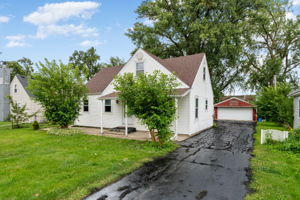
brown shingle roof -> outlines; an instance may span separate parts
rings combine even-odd
[[[147,52],[150,56],[162,65],[166,67],[169,71],[174,72],[178,78],[191,87],[194,81],[194,80],[199,68],[205,54],[203,53],[196,54],[187,56],[184,56],[166,59],[161,59],[154,55],[148,52]]]
[[[86,85],[89,91],[89,93],[101,93],[109,84],[113,79],[119,72],[123,67],[124,66],[117,66],[113,67],[110,67],[101,69]]]
[[[148,54],[154,59],[166,68],[171,72],[175,74],[179,79],[191,87],[194,81],[196,75],[198,71],[200,65],[203,59],[205,54],[201,53],[188,56],[184,56],[173,58],[166,59],[162,59],[150,53],[145,51]],[[123,67],[123,66],[104,68],[100,71],[87,83],[87,87],[90,93],[101,93],[108,85],[119,72]]]

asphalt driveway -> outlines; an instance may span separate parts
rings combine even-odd
[[[240,200],[246,195],[248,179],[247,175],[253,143],[252,135],[255,131],[255,124],[250,122],[218,122],[218,127],[206,131],[181,143],[181,147],[176,150],[165,157],[156,160],[147,164],[133,173],[89,196],[85,200],[105,200],[118,199],[153,200],[185,200],[183,199],[196,200]]]

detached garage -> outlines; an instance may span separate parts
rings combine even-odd
[[[255,106],[245,101],[238,98],[233,97],[233,98],[228,99],[219,103],[214,105],[215,111],[215,119],[218,120],[229,120],[248,121],[256,121],[257,119]]]

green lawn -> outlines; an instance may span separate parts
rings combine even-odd
[[[254,156],[251,161],[251,166],[253,174],[251,185],[249,186],[255,191],[246,197],[246,200],[296,200],[300,199],[300,155],[288,152],[280,151],[276,149],[271,145],[260,145],[260,129],[274,129],[285,130],[285,128],[273,123],[265,122],[263,123],[258,123],[257,129],[257,133],[254,135],[255,139],[254,152]]]
[[[176,147],[161,149],[156,148],[151,143],[102,137],[98,136],[83,135],[63,136],[54,136],[48,135],[43,131],[34,131],[29,128],[11,130],[0,126],[0,200],[28,200],[35,199],[39,200],[68,199],[72,200],[77,199],[81,199],[92,191],[109,183],[132,171],[140,166],[144,163],[151,160],[155,157],[162,156]]]
[[[10,125],[12,123],[8,122],[1,122],[0,120],[0,126],[5,125]]]

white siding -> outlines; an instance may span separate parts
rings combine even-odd
[[[213,117],[214,109],[213,94],[210,77],[206,59],[206,57],[204,57],[200,67],[194,81],[190,95],[190,99],[189,114],[190,119],[189,122],[190,126],[190,130],[189,134],[193,134],[201,131],[205,129],[209,128],[213,126]],[[199,100],[199,105],[198,118],[195,118],[195,102],[196,96]],[[203,68],[206,67],[206,78],[207,79],[203,80]],[[208,108],[206,111],[205,106],[205,101],[208,100]]]
[[[32,114],[38,111],[38,113],[36,117],[36,120],[40,122],[43,121],[45,121],[45,119],[43,116],[43,110],[41,106],[38,102],[36,102],[29,96],[25,90],[17,77],[15,77],[11,83],[10,90],[10,94],[14,102],[18,103],[21,106],[26,105],[26,111],[28,114]],[[33,122],[35,119],[33,116],[30,120],[30,122]],[[15,85],[17,85],[17,93],[15,93]]]
[[[243,107],[235,108],[220,108],[222,107],[218,108],[218,119],[221,120],[231,120],[248,121],[252,121],[253,119],[253,108],[241,108]]]
[[[295,98],[294,96],[294,128],[297,129],[295,128],[300,128],[300,118],[299,114],[300,106],[300,101],[299,103],[300,99],[300,96],[296,96]]]

